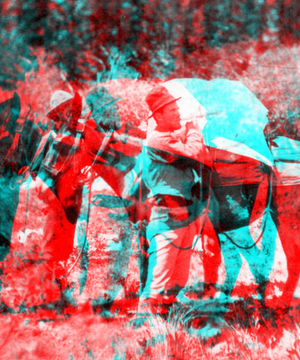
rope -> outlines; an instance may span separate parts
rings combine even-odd
[[[252,248],[258,244],[258,243],[262,238],[263,234],[265,230],[267,220],[267,216],[265,216],[265,212],[270,213],[270,208],[272,197],[272,188],[273,176],[273,172],[271,172],[269,183],[269,197],[268,202],[267,211],[264,211],[263,217],[263,221],[264,221],[261,233],[256,241],[251,245],[247,247],[244,247],[237,244],[229,235],[224,232],[223,235],[225,235],[229,241],[239,248],[240,249],[248,250]]]
[[[166,239],[176,248],[180,250],[190,250],[195,247],[195,246],[201,237],[204,230],[206,221],[208,216],[209,210],[209,206],[211,195],[211,184],[212,172],[210,172],[209,190],[209,194],[206,208],[203,213],[203,215],[205,215],[202,228],[199,234],[196,239],[191,246],[185,247],[177,246],[171,242],[173,241],[171,240],[170,240],[165,236]],[[163,233],[162,235],[164,236]],[[202,169],[201,170],[202,172]]]

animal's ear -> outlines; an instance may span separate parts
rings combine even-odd
[[[11,109],[10,114],[11,112],[11,117],[10,121],[15,122],[19,119],[19,117],[21,109],[21,103],[19,95],[15,92],[14,91],[14,95],[12,99],[11,105]]]
[[[11,107],[11,99],[5,101],[0,104],[0,124],[6,121],[9,116]]]
[[[75,121],[75,119],[78,120],[80,118],[82,110],[82,97],[80,96],[78,92],[76,92],[73,99],[72,104],[72,116]]]
[[[270,141],[270,146],[275,147],[279,147],[279,145],[277,145],[271,138]]]

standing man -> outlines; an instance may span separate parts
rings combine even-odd
[[[52,96],[50,102],[51,109],[47,114],[48,118],[53,121],[54,130],[44,136],[29,169],[27,178],[20,187],[19,202],[13,225],[11,243],[11,251],[4,264],[3,288],[1,300],[8,306],[18,306],[24,301],[27,306],[39,305],[57,300],[64,295],[65,287],[61,280],[65,272],[65,265],[72,254],[75,229],[78,214],[81,204],[81,197],[82,185],[80,181],[80,171],[82,159],[83,143],[78,123],[82,107],[82,100],[79,94],[72,95],[63,91],[56,91]]]
[[[147,140],[143,156],[143,179],[149,191],[148,202],[150,209],[150,217],[146,232],[146,238],[149,243],[148,256],[148,269],[147,280],[139,302],[139,313],[164,313],[175,300],[178,293],[185,285],[188,279],[193,243],[197,238],[202,230],[205,222],[209,222],[206,213],[209,195],[209,179],[210,167],[209,156],[201,133],[192,122],[181,125],[181,119],[177,101],[181,98],[174,98],[164,86],[157,86],[146,96],[146,101],[156,122],[157,126]]]

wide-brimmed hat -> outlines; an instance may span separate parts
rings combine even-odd
[[[56,111],[57,113],[58,108],[63,105],[65,105],[69,102],[71,103],[73,99],[73,97],[70,93],[60,90],[56,90],[52,95],[50,101],[50,109],[47,113],[46,115],[51,118]]]
[[[151,90],[147,95],[145,99],[150,109],[151,113],[148,117],[148,119],[152,117],[154,113],[163,108],[163,107],[180,99],[181,97],[176,98],[171,95],[167,89],[163,86],[157,86]]]
[[[90,90],[86,97],[86,102],[88,105],[93,114],[93,117],[98,113],[102,111],[102,108],[117,101],[121,99],[120,97],[118,98],[113,97],[107,90],[104,86],[98,86]]]

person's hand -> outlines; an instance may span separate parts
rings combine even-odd
[[[21,179],[20,183],[24,189],[28,189],[30,185],[32,180],[33,180],[31,176],[30,177],[30,173],[29,171],[26,175],[26,176],[22,181]]]
[[[29,168],[29,166],[24,166],[18,171],[18,175],[24,175],[27,171]]]
[[[187,122],[186,125],[186,133],[187,135],[189,131],[192,130],[196,130],[195,123],[194,125],[193,121],[189,121],[191,122]]]
[[[91,166],[85,166],[81,171],[79,177],[78,185],[83,186],[81,185],[85,185],[87,188],[90,187],[93,180],[98,175],[97,173],[93,171]]]

